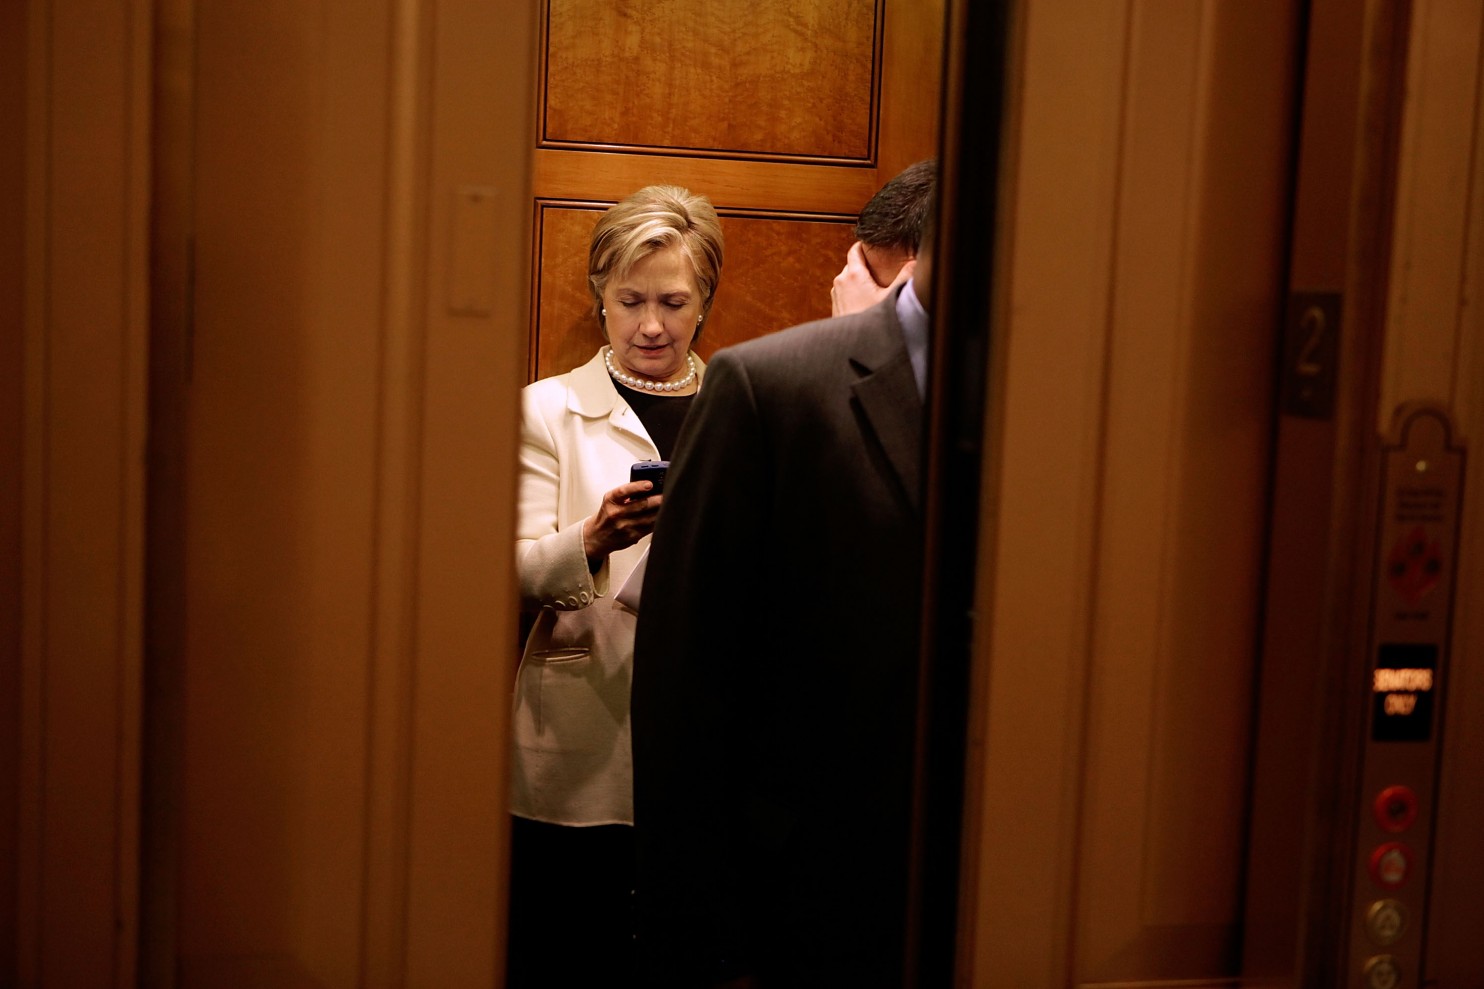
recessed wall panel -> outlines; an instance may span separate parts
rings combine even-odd
[[[715,303],[695,349],[704,359],[721,347],[806,321],[830,315],[830,287],[853,241],[854,217],[768,215],[719,210],[725,241],[725,258]],[[586,279],[588,247],[592,229],[607,204],[539,203],[536,224],[541,277],[532,345],[534,379],[565,372],[587,361],[603,342],[592,309],[592,298]]]
[[[877,38],[881,12],[878,0],[759,0],[744,4],[667,3],[656,0],[549,0],[546,11],[545,66],[541,128],[542,146],[597,146],[749,156],[864,160],[872,159],[878,73]]]

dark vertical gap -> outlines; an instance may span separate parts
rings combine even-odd
[[[1344,308],[1337,381],[1333,486],[1329,521],[1334,545],[1328,562],[1322,664],[1325,693],[1340,702],[1326,705],[1315,796],[1312,861],[1306,865],[1313,884],[1304,921],[1300,985],[1341,984],[1349,964],[1349,923],[1369,700],[1367,687],[1377,540],[1382,509],[1383,459],[1378,428],[1386,335],[1386,317],[1412,6],[1410,0],[1370,0],[1362,14],[1358,102]]]
[[[1289,177],[1284,213],[1287,230],[1281,256],[1285,288],[1272,315],[1273,329],[1271,365],[1274,370],[1268,440],[1263,531],[1265,540],[1259,564],[1266,592],[1266,577],[1274,564],[1273,531],[1277,486],[1283,383],[1278,379],[1283,371],[1288,301],[1294,290],[1306,287],[1292,284],[1294,250],[1305,105],[1306,82],[1308,78],[1312,21],[1312,3],[1306,0],[1295,10],[1294,40],[1295,52],[1289,125],[1287,173]],[[1260,788],[1257,776],[1259,734],[1262,724],[1263,646],[1270,604],[1265,593],[1260,596],[1254,627],[1254,649],[1250,687],[1251,702],[1248,712],[1248,761],[1242,806],[1246,808],[1241,839],[1243,851],[1241,919],[1234,948],[1234,973],[1244,973],[1248,918],[1261,906],[1251,902],[1250,873],[1257,850],[1252,847],[1254,832],[1252,811]]]
[[[181,806],[183,777],[186,581],[185,562],[187,400],[190,371],[190,340],[193,303],[192,210],[193,206],[195,45],[194,0],[160,0],[153,7],[153,43],[150,268],[150,314],[146,490],[144,662],[142,698],[138,986],[171,989],[177,982]]]
[[[953,985],[958,935],[960,884],[973,878],[961,875],[976,565],[982,527],[980,489],[987,462],[993,476],[999,436],[984,434],[993,342],[989,334],[994,270],[1010,0],[973,3],[949,0],[945,32],[948,50],[942,106],[939,191],[932,283],[933,335],[927,409],[928,432],[925,483],[925,567],[914,790],[907,985],[929,988]]]
[[[1294,181],[1287,263],[1288,295],[1307,289],[1340,294],[1333,411],[1316,418],[1289,414],[1275,406],[1265,571],[1267,578],[1254,697],[1241,976],[1277,986],[1339,985],[1348,961],[1349,899],[1366,698],[1356,689],[1368,660],[1368,623],[1379,464],[1376,424],[1394,191],[1410,4],[1405,0],[1371,0],[1363,4],[1310,0],[1302,8],[1299,107],[1294,114]],[[1305,143],[1306,120],[1350,112],[1353,100],[1355,127],[1342,136]],[[1323,209],[1326,196],[1303,191],[1307,167],[1315,184],[1341,171],[1348,179],[1343,209]],[[1281,377],[1274,390],[1275,403],[1285,394]],[[1285,357],[1280,345],[1276,367],[1282,376]]]
[[[27,4],[0,4],[0,985],[17,979],[17,952],[20,767],[22,461],[25,264],[26,66]]]

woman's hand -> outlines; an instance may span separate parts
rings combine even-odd
[[[595,514],[584,521],[583,532],[584,551],[594,572],[611,553],[631,546],[653,530],[663,496],[646,494],[654,487],[650,480],[626,483],[605,493]]]

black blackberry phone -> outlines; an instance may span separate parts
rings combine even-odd
[[[649,493],[650,495],[662,493],[665,476],[669,465],[668,461],[659,460],[655,461],[641,461],[632,465],[630,475],[630,482],[646,480],[653,482],[653,488]]]

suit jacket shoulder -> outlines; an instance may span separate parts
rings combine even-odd
[[[907,356],[901,326],[895,311],[897,291],[886,299],[862,312],[804,323],[724,349],[717,356],[730,355],[756,373],[776,373],[786,380],[806,379],[817,374],[821,362],[833,359],[855,360],[868,370],[874,370],[896,358]]]
[[[842,455],[850,451],[863,451],[880,463],[880,472],[914,510],[919,503],[922,403],[896,311],[897,291],[881,302],[859,313],[803,324],[720,351],[712,360],[723,365],[722,377],[741,377],[754,404],[772,456],[787,459],[790,449],[805,459],[822,450]],[[699,423],[716,415],[702,410],[704,394],[692,416]],[[807,460],[790,466],[795,472],[808,464]]]

